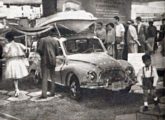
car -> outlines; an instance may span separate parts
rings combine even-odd
[[[56,77],[56,81],[55,83],[60,85],[69,87],[71,97],[74,99],[79,99],[81,96],[81,88],[97,89],[104,88],[102,89],[117,90],[124,90],[128,91],[132,88],[131,87],[136,80],[135,79],[135,73],[134,69],[131,64],[124,60],[117,60],[110,56],[104,46],[101,40],[94,35],[90,34],[89,35],[85,34],[76,34],[71,36],[56,38],[58,37],[53,37],[58,40],[58,54],[56,58],[56,66],[55,71]]]
[[[56,58],[56,66],[55,68],[56,82],[54,83],[65,86],[69,88],[70,94],[73,99],[79,99],[81,96],[81,88],[100,89],[106,89],[118,91],[120,90],[129,91],[136,80],[135,73],[134,69],[131,64],[124,60],[117,60],[109,55],[101,40],[93,34],[89,34],[88,30],[90,25],[95,24],[96,18],[92,15],[87,12],[83,11],[72,11],[68,12],[64,12],[56,14],[46,18],[41,18],[36,25],[35,28],[31,28],[27,30],[16,25],[14,30],[16,30],[27,35],[36,36],[51,36],[58,41],[58,54]],[[37,71],[35,71],[35,67],[31,67],[31,69],[36,76],[35,78],[41,78],[37,75],[42,75]],[[39,66],[39,61],[38,64],[33,65],[35,66]],[[31,56],[36,56],[35,54]],[[33,60],[33,58],[30,59]]]

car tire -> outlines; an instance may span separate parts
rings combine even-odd
[[[78,81],[75,76],[70,77],[72,78],[69,85],[70,95],[71,98],[75,100],[80,100],[81,96],[80,87],[80,85]]]

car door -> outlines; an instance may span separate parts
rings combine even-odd
[[[56,79],[56,83],[61,85],[62,84],[62,80],[61,71],[63,67],[65,62],[65,58],[63,54],[62,50],[60,46],[60,44],[58,44],[58,52],[56,58],[56,64],[55,73]]]

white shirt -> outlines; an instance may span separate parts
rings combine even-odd
[[[138,25],[138,33],[139,33],[141,25],[142,25],[141,21]]]
[[[151,75],[151,67],[150,65],[148,71],[146,67],[144,67],[144,73],[145,77],[149,77],[154,77],[153,86],[156,87],[158,79],[158,75],[155,67],[152,66],[152,70],[153,68],[152,72],[152,76]],[[137,75],[137,79],[139,83],[139,85],[142,85],[143,69],[143,66],[139,71]]]
[[[129,30],[131,35],[133,39],[134,40],[138,40],[138,38],[137,34],[136,29],[133,25],[129,25]]]
[[[124,28],[123,24],[119,23],[120,24],[116,25],[115,30],[116,28],[116,37],[122,37],[123,34],[121,34],[125,32],[125,28]]]

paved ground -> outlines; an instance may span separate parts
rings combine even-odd
[[[85,89],[83,90],[85,94],[82,100],[83,101],[77,102],[69,98],[67,94],[69,94],[67,92],[63,92],[63,88],[58,88],[56,96],[52,97],[48,97],[47,99],[39,99],[39,97],[41,93],[40,89],[32,89],[24,91],[25,90],[21,91],[21,95],[17,98],[13,97],[14,93],[13,91],[6,91],[4,90],[0,91],[0,99],[1,97],[0,106],[0,112],[22,120],[54,120],[54,118],[56,118],[55,120],[110,120],[134,120],[135,117],[136,119],[136,112],[139,111],[139,107],[143,104],[142,101],[142,94],[138,91],[140,91],[140,88],[136,85],[135,85],[129,94],[125,93],[106,91],[108,90],[89,90]],[[0,115],[3,119],[1,120],[6,119]],[[149,119],[143,119],[146,120],[151,120]],[[49,96],[49,91],[48,94]]]

